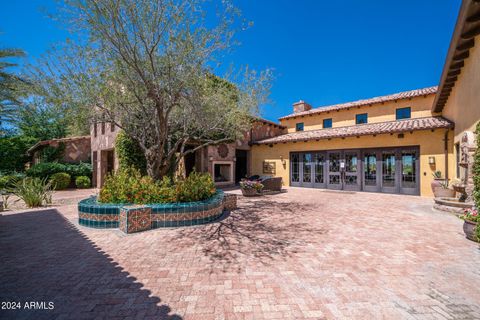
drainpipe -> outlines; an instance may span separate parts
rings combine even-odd
[[[449,130],[448,128],[445,132],[444,144],[445,162],[445,178],[447,182],[449,177],[448,162],[448,136]]]

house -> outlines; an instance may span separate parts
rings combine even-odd
[[[186,176],[195,169],[196,172],[209,172],[217,186],[231,186],[240,181],[240,179],[250,175],[251,159],[251,144],[255,141],[276,136],[285,132],[286,128],[273,122],[263,119],[258,118],[253,121],[251,129],[245,133],[243,139],[234,142],[208,146],[200,149],[193,153],[187,155],[183,160],[182,169]],[[93,167],[93,186],[101,187],[107,174],[118,169],[119,165],[118,157],[115,152],[115,140],[120,130],[113,123],[107,122],[98,122],[91,125],[91,156]]]
[[[91,140],[89,135],[83,136],[53,139],[40,141],[27,150],[27,154],[31,156],[31,164],[34,165],[43,161],[44,155],[45,148],[56,148],[59,152],[60,162],[70,163],[89,162],[90,160],[91,148],[90,144]]]
[[[435,171],[440,170],[446,179],[460,178],[462,174],[461,143],[467,143],[471,155],[473,131],[480,118],[480,38],[480,1],[463,0],[439,86],[415,90],[329,106],[314,108],[304,101],[295,102],[292,114],[279,119],[281,125],[286,127],[288,133],[255,142],[252,148],[252,174],[270,174],[282,177],[285,185],[313,188],[394,193],[432,196],[430,185]]]

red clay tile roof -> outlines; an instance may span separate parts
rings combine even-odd
[[[313,114],[324,113],[322,112],[332,111],[373,104],[391,101],[411,98],[424,95],[435,94],[437,91],[437,86],[407,91],[383,96],[366,99],[359,100],[351,102],[327,106],[323,106],[306,111],[295,113],[279,118],[279,120],[284,119]]]
[[[334,138],[368,135],[376,134],[395,133],[442,128],[451,128],[455,125],[448,120],[442,117],[428,117],[424,118],[416,118],[403,120],[349,126],[323,129],[297,132],[286,134],[254,142],[257,144],[267,144],[288,142],[316,140]]]

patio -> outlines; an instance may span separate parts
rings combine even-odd
[[[478,245],[464,238],[461,219],[432,210],[432,199],[419,197],[381,194],[326,191],[312,189],[288,188],[288,192],[256,198],[238,198],[239,209],[213,224],[173,229],[160,229],[126,236],[118,230],[99,230],[78,226],[76,206],[70,204],[43,210],[0,214],[0,301],[54,301],[54,310],[1,311],[0,318],[21,317],[35,319],[109,318],[168,319],[296,319],[300,318],[329,319],[467,319],[480,318],[480,271],[480,251]]]

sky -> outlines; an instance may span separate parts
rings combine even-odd
[[[262,107],[262,116],[275,122],[279,117],[292,113],[292,103],[303,100],[317,107],[426,87],[438,84],[460,6],[462,0],[409,0],[397,1],[375,0],[235,0],[235,4],[241,9],[245,19],[253,22],[253,26],[236,35],[240,43],[232,53],[225,57],[225,63],[241,67],[248,66],[257,70],[273,69],[275,77],[271,87],[270,103]],[[52,45],[63,41],[69,35],[60,24],[49,18],[47,13],[55,12],[55,0],[0,0],[0,47],[14,47],[24,49],[31,61],[42,54]]]

